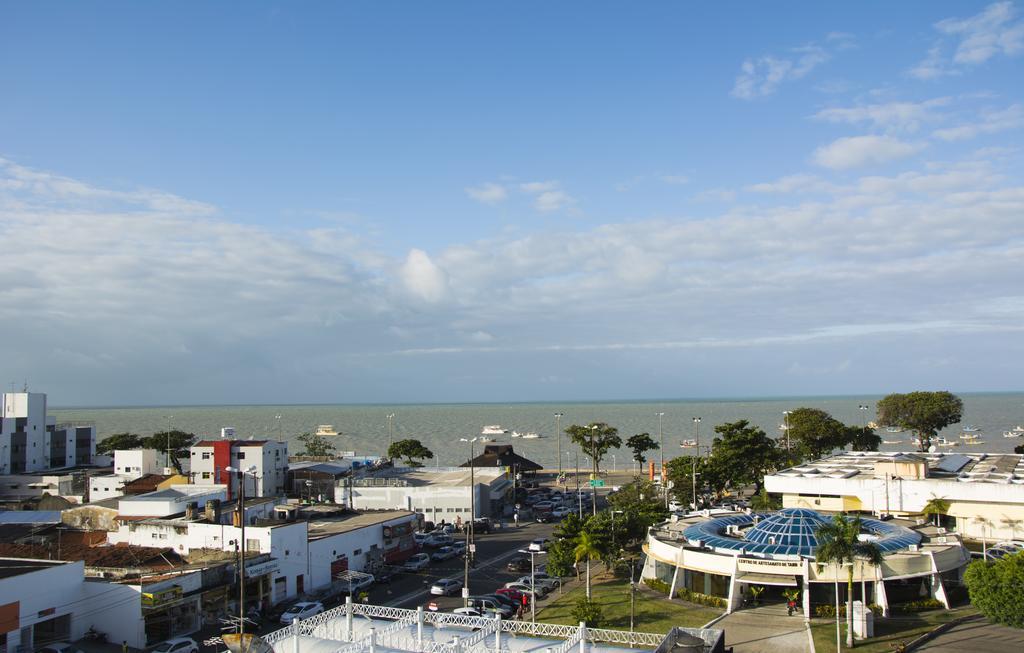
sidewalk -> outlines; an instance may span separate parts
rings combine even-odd
[[[918,648],[917,651],[926,651],[930,653],[960,653],[968,650],[997,652],[1008,651],[1024,651],[1024,630],[1021,630],[987,622],[982,615],[973,617],[941,634]]]
[[[788,615],[785,603],[779,602],[740,610],[728,615],[716,623],[713,628],[725,629],[726,647],[733,647],[735,653],[811,653],[805,622],[801,615]]]

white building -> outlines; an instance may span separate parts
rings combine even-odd
[[[91,627],[106,634],[111,642],[127,642],[130,647],[141,648],[147,644],[139,588],[84,577],[84,563],[14,558],[0,558],[0,651],[32,651],[53,642],[78,640]]]
[[[118,509],[120,517],[162,517],[184,513],[188,508],[189,504],[195,504],[196,509],[203,509],[206,503],[213,500],[222,501],[226,499],[227,489],[224,485],[208,486],[177,485],[171,488],[134,496],[127,496],[118,501]]]
[[[236,497],[238,491],[236,474],[228,472],[226,468],[243,469],[255,468],[253,475],[245,475],[245,496],[278,496],[284,494],[288,459],[287,443],[267,440],[238,440],[223,439],[200,441],[190,448],[190,471],[193,483],[199,485],[223,484],[228,486],[228,499]]]
[[[89,501],[97,501],[123,495],[124,484],[148,474],[160,473],[163,469],[159,463],[157,451],[150,449],[135,449],[133,450],[118,450],[114,452],[114,473],[101,475],[91,476],[89,480]]]
[[[1024,456],[1018,454],[845,452],[765,476],[765,486],[768,492],[782,494],[784,507],[805,508],[830,512],[866,512],[878,515],[886,514],[924,520],[923,510],[930,500],[939,498],[950,503],[945,515],[938,518],[944,527],[957,530],[965,539],[980,541],[1020,539],[1024,534]]]
[[[71,467],[84,464],[92,464],[96,441],[95,426],[86,424],[57,424],[56,418],[47,416],[47,395],[43,393],[3,393],[0,405],[0,474],[16,474]]]
[[[376,509],[409,510],[422,514],[426,520],[439,523],[443,520],[450,523],[469,519],[472,507],[476,518],[499,514],[507,495],[511,493],[512,486],[503,469],[488,468],[474,469],[471,483],[471,469],[462,467],[444,467],[435,469],[415,468],[402,468],[386,469],[352,481],[351,494],[352,507],[359,510]]]

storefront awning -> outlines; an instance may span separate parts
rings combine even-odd
[[[768,574],[764,573],[745,573],[737,577],[737,581],[744,583],[790,587],[799,587],[795,576]]]

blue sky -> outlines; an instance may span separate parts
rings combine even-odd
[[[56,403],[493,401],[859,393],[942,387],[961,390],[1019,390],[1024,321],[1024,191],[1021,154],[1024,6],[1015,2],[795,3],[782,6],[762,3],[53,3],[0,4],[0,233],[6,254],[0,258],[0,334],[6,379],[48,391]]]

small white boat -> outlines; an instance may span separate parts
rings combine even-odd
[[[333,425],[327,424],[325,425],[318,425],[315,431],[316,436],[326,437],[337,436],[342,434],[336,430]]]
[[[1024,434],[1024,426],[1020,425],[1017,425],[1013,430],[1014,432]]]
[[[966,433],[971,433],[980,432],[982,429],[973,425],[968,425],[964,427],[963,427],[962,431]]]
[[[882,443],[891,445],[894,444],[900,444],[904,442],[903,440],[882,440]]]
[[[965,440],[963,444],[968,445],[976,445],[983,444],[985,441],[978,438],[972,438],[974,439]]]
[[[895,426],[889,426],[884,429],[888,433],[899,433],[903,432],[903,429],[899,427]]]
[[[939,437],[934,440],[935,444],[940,447],[951,447],[960,446],[959,442],[949,440],[944,437]]]
[[[503,435],[509,432],[500,425],[487,425],[482,428],[481,435]]]
[[[494,442],[494,439],[486,436],[480,436],[478,439],[479,442],[484,443],[490,443]]]
[[[542,437],[539,433],[533,432],[528,432],[520,436],[524,439],[538,439]]]
[[[696,440],[692,439],[686,439],[681,442],[680,445],[683,448],[692,448],[697,446]]]
[[[959,438],[969,442],[978,440],[980,436],[975,433],[962,433]]]
[[[1008,430],[1003,432],[1003,438],[1019,438],[1024,436],[1024,432],[1019,432],[1015,430]]]

